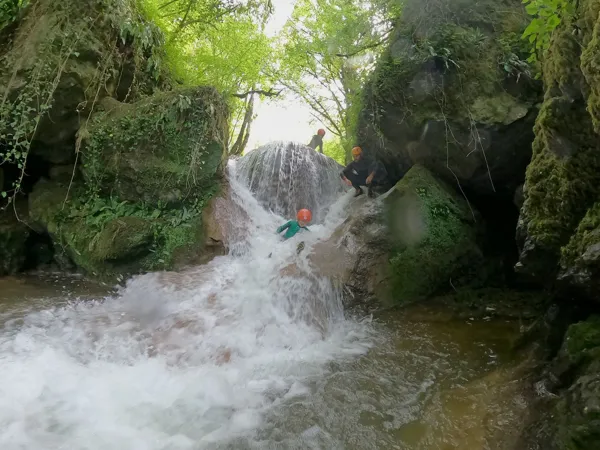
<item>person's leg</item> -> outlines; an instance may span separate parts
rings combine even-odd
[[[356,190],[355,197],[363,194],[363,192],[361,188],[361,184],[364,184],[364,180],[362,180],[359,176],[352,173],[350,173],[347,177],[350,181],[352,183],[352,187]]]

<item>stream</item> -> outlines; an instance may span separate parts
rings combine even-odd
[[[264,209],[243,183],[231,178],[232,197],[248,216],[247,233],[240,235],[233,254],[217,257],[208,264],[178,272],[152,273],[134,277],[117,289],[77,278],[52,273],[0,279],[0,447],[4,450],[99,450],[118,448],[132,450],[259,449],[497,449],[510,448],[527,402],[519,392],[515,357],[508,351],[519,332],[519,324],[511,320],[458,320],[448,311],[420,306],[370,316],[343,309],[342,296],[330,281],[312,272],[306,257],[314,243],[326,238],[342,223],[353,192],[345,193],[323,211],[323,220],[302,236],[307,248],[297,256],[298,236],[283,243],[272,231],[288,219]],[[284,275],[280,272],[293,261],[300,273]]]

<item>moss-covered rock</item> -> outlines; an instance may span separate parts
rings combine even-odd
[[[0,133],[14,137],[8,144],[17,146],[19,153],[29,151],[54,164],[60,164],[75,160],[75,134],[103,97],[112,96],[122,100],[131,100],[142,94],[150,94],[157,85],[165,85],[159,62],[162,56],[162,35],[157,27],[142,18],[133,0],[67,0],[58,2],[50,0],[38,0],[29,4],[8,39],[0,45],[0,96],[5,99],[0,108]],[[30,149],[23,149],[22,135],[32,140]]]
[[[561,395],[556,407],[557,429],[557,440],[560,448],[570,450],[589,450],[600,448],[600,316],[594,316],[585,321],[571,325],[568,330],[558,360],[568,360],[569,378],[574,381]]]
[[[463,198],[459,197],[452,189],[437,179],[424,167],[418,165],[412,167],[385,200],[386,214],[394,245],[394,249],[389,260],[389,267],[391,295],[396,302],[404,302],[428,297],[442,287],[449,287],[454,279],[457,284],[461,276],[480,266],[482,255],[476,243],[477,233],[474,213]]]
[[[87,182],[99,192],[113,193],[121,199],[134,202],[143,201],[156,205],[160,203],[176,204],[192,194],[215,184],[226,154],[228,130],[228,114],[225,100],[212,88],[199,87],[160,93],[131,105],[112,105],[112,109],[95,117],[94,122],[89,128],[89,136],[83,150],[83,172]]]
[[[26,224],[17,219],[13,210],[10,208],[4,211],[0,211],[0,276],[13,274],[19,271],[22,267],[25,261],[26,249],[26,242],[29,235],[30,231]]]
[[[93,197],[79,185],[72,186],[70,190],[68,185],[43,180],[38,183],[29,197],[29,213],[31,222],[40,231],[48,232],[54,244],[56,262],[64,269],[78,268],[89,274],[104,277],[137,273],[158,269],[167,269],[195,258],[200,258],[206,254],[214,256],[214,252],[205,252],[204,231],[202,212],[207,201],[216,192],[213,187],[201,197],[190,199],[179,209],[150,207],[146,204],[122,201],[115,198]]]
[[[586,288],[594,272],[594,230],[596,226],[598,209],[592,206],[600,200],[600,131],[595,115],[597,98],[594,93],[600,88],[595,62],[597,57],[596,46],[600,3],[595,0],[584,0],[579,3],[574,17],[565,17],[554,33],[543,66],[545,92],[544,101],[534,129],[533,158],[527,169],[523,205],[517,233],[521,248],[518,270],[551,282],[561,270],[560,278]]]
[[[525,168],[531,157],[532,126],[537,112],[536,105],[540,99],[540,85],[532,79],[532,68],[525,62],[529,51],[520,38],[529,21],[520,0],[490,1],[427,1],[409,0],[404,6],[389,47],[381,58],[366,91],[359,127],[359,144],[383,161],[392,177],[398,180],[415,162],[424,165],[446,181],[455,182],[456,178],[465,186],[481,193],[504,193],[510,196],[523,181]]]

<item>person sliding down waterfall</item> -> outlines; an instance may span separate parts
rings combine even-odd
[[[279,227],[276,231],[278,234],[287,229],[286,233],[284,234],[283,239],[286,240],[296,235],[299,231],[303,230],[310,231],[307,227],[308,223],[310,223],[312,216],[311,211],[307,209],[300,209],[297,214],[297,220],[291,220]],[[297,255],[304,249],[304,242],[300,242],[297,247]]]
[[[372,198],[374,194],[373,188],[384,184],[386,172],[382,165],[376,161],[370,163],[367,159],[363,157],[363,153],[361,148],[357,146],[352,149],[353,161],[347,165],[345,169],[340,174],[340,176],[348,186],[354,187],[356,191],[354,197],[357,197],[363,194],[362,185],[368,186],[368,196]]]
[[[323,137],[325,134],[325,130],[323,129],[319,129],[316,135],[313,135],[312,139],[308,145],[310,147],[315,150],[318,146],[319,148],[319,152],[323,154]]]

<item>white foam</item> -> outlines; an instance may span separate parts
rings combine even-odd
[[[301,263],[307,254],[296,255],[296,245],[303,239],[308,247],[331,234],[343,219],[350,192],[331,207],[324,223],[283,243],[274,230],[288,218],[279,217],[262,209],[244,186],[232,179],[232,192],[248,214],[249,237],[238,243],[243,250],[235,256],[218,257],[209,264],[181,274],[149,274],[132,278],[117,296],[93,302],[78,302],[26,314],[23,320],[8,322],[0,334],[0,444],[2,450],[41,449],[98,450],[119,448],[133,450],[208,448],[241,436],[250,436],[260,429],[265,413],[280,402],[310,394],[310,380],[323,375],[329,361],[355,357],[367,351],[370,345],[370,325],[344,319],[340,295],[328,281],[311,272],[309,265]],[[280,276],[280,271],[293,262],[301,268],[296,276]]]

